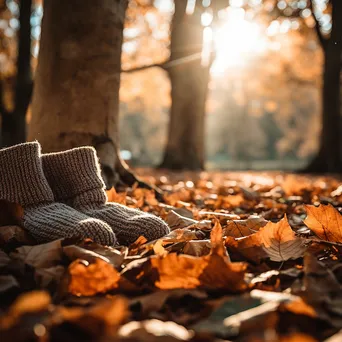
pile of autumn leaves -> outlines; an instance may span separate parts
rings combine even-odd
[[[134,188],[120,194],[112,190],[108,193],[110,200],[152,212],[164,218],[173,231],[158,241],[147,242],[142,236],[130,247],[109,248],[99,245],[89,240],[65,239],[37,246],[20,226],[20,207],[0,202],[0,247],[0,299],[7,297],[0,320],[0,330],[2,334],[24,340],[28,337],[43,341],[63,339],[88,338],[106,341],[129,338],[145,341],[156,339],[160,335],[167,335],[170,341],[189,340],[203,340],[214,341],[218,336],[245,341],[253,341],[256,336],[262,341],[314,341],[333,334],[342,328],[342,216],[338,210],[342,204],[342,187],[337,180],[285,177],[277,183],[275,175],[262,178],[251,174],[232,181],[238,175],[206,175],[193,182],[165,180],[165,176],[156,178],[165,191],[163,203],[157,200],[152,190]],[[179,307],[165,313],[165,302],[174,297],[182,299],[190,297],[201,304],[201,311],[189,316],[187,300],[180,303],[184,310],[179,315]],[[232,299],[241,301],[238,311],[221,318],[218,328],[209,317],[222,307],[232,307]],[[322,330],[306,331],[299,322],[303,317],[313,324],[321,324]],[[298,317],[297,323],[288,323],[288,330],[280,333],[279,328],[288,315]],[[266,338],[265,331],[275,334],[270,340]],[[19,334],[17,329],[24,326],[24,334]],[[181,323],[168,326],[164,321]],[[245,305],[246,298],[254,303]],[[134,308],[139,304],[138,315]],[[13,303],[8,298],[17,298]],[[255,324],[260,319],[264,322]]]

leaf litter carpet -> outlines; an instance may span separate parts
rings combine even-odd
[[[0,201],[0,341],[262,341],[337,342],[342,340],[342,179],[331,177],[318,177],[277,173],[171,173],[149,170],[139,170],[138,174],[163,190],[163,198],[156,197],[154,191],[133,187],[107,191],[109,200],[150,212],[162,217],[170,226],[172,233],[156,241],[147,242],[143,236],[130,246],[108,247],[76,237],[38,245],[21,226],[22,209],[16,204]]]

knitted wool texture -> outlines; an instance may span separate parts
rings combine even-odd
[[[116,238],[110,227],[104,222],[90,217],[62,203],[54,203],[54,198],[53,193],[44,175],[41,160],[41,150],[40,145],[36,142],[32,142],[18,145],[0,150],[0,198],[11,202],[20,204],[24,210],[23,222],[25,227],[38,242],[43,243],[56,239],[77,236],[84,238],[88,237],[102,244],[109,245],[114,245],[116,242]]]
[[[95,148],[89,147],[79,147],[64,152],[45,154],[42,155],[42,161],[44,172],[49,184],[53,191],[56,200],[67,204],[87,215],[104,221],[110,225],[114,232],[120,244],[124,245],[128,245],[132,243],[141,235],[150,240],[157,239],[169,233],[169,229],[165,222],[158,217],[150,214],[115,203],[111,203],[107,202],[107,196],[105,190],[105,186],[101,176],[100,168]]]

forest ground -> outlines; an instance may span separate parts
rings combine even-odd
[[[136,173],[164,190],[163,200],[159,201],[151,190],[135,188],[112,190],[108,192],[109,200],[150,212],[162,217],[170,226],[172,233],[156,241],[148,242],[142,237],[129,247],[108,248],[88,240],[68,239],[37,245],[21,227],[21,207],[0,202],[0,332],[2,341],[75,341],[79,340],[116,341],[253,341],[293,341],[306,342],[323,341],[336,342],[342,340],[342,184],[338,177],[308,176],[274,172],[242,172],[176,173],[139,169]]]

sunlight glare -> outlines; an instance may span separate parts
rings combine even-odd
[[[217,76],[221,75],[230,67],[245,65],[254,55],[266,50],[266,44],[261,33],[261,27],[256,23],[245,20],[245,11],[240,8],[235,8],[230,10],[224,24],[217,28],[214,35],[214,44],[216,52],[216,57],[211,70],[212,75]]]

